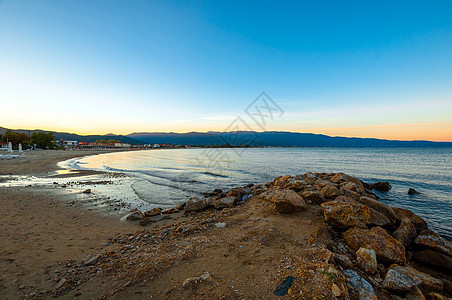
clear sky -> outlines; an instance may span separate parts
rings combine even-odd
[[[280,106],[284,113],[266,124],[265,130],[276,130],[321,133],[332,135],[412,140],[417,139],[452,141],[452,1],[164,1],[2,0],[0,7],[0,127],[66,131],[84,134],[113,132],[123,134],[139,131],[171,131],[176,132],[225,130],[237,116],[241,116],[254,129],[244,110],[263,90]]]

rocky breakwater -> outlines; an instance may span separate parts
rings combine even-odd
[[[329,287],[328,297],[332,299],[449,299],[452,295],[452,244],[428,228],[427,223],[420,217],[408,210],[390,206],[378,200],[372,189],[387,191],[391,188],[389,183],[365,183],[357,178],[341,173],[307,173],[302,175],[278,177],[262,185],[250,185],[243,187],[238,187],[226,192],[217,189],[204,197],[194,197],[185,203],[166,211],[157,209],[144,213],[136,212],[131,215],[131,219],[140,219],[141,224],[145,225],[157,218],[179,212],[185,215],[197,214],[207,210],[225,210],[237,207],[246,203],[259,203],[265,207],[261,214],[292,215],[302,211],[322,212],[327,230],[327,238],[313,240],[312,247],[307,253],[314,253],[315,258],[310,261],[321,261],[322,264],[310,264],[309,268],[323,270],[315,274],[328,275]],[[296,284],[303,277],[289,276],[285,282],[287,291],[291,291],[290,284]],[[277,295],[284,294],[278,286]],[[302,261],[309,260],[308,254]]]

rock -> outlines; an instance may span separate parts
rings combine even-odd
[[[232,189],[228,192],[226,193],[226,197],[233,197],[235,201],[236,200],[241,200],[242,196],[242,190],[239,188],[234,188]]]
[[[397,239],[400,242],[406,247],[412,244],[413,240],[416,238],[417,234],[416,229],[412,223],[411,222],[409,218],[403,218],[399,227],[393,234],[393,237]]]
[[[179,212],[179,209],[176,207],[172,207],[174,208],[169,208],[161,211],[162,214],[171,214]]]
[[[377,261],[375,251],[371,249],[361,248],[356,252],[356,255],[358,263],[362,269],[366,272],[370,274],[375,274],[377,271]]]
[[[91,189],[87,189],[83,191],[83,193],[88,194],[92,193],[92,190]]]
[[[362,194],[364,191],[364,187],[362,185],[360,186],[352,182],[349,182],[341,184],[341,189],[348,190],[346,191],[351,191],[355,193]]]
[[[372,185],[373,189],[383,192],[385,192],[389,191],[392,187],[389,183],[390,182],[377,182]]]
[[[426,249],[426,250],[415,252],[414,256],[416,260],[424,264],[428,265],[442,268],[452,270],[452,257],[429,249]]]
[[[416,286],[415,285],[406,295],[406,300],[424,300],[426,299],[421,290]]]
[[[334,199],[339,196],[343,195],[343,194],[339,189],[334,186],[329,185],[325,185],[321,190],[320,192],[323,196],[324,198],[329,199]]]
[[[451,300],[451,298],[449,298],[440,294],[435,292],[432,292],[428,294],[429,300]]]
[[[397,216],[392,208],[384,203],[374,199],[366,196],[362,196],[359,200],[360,203],[369,207],[381,213],[387,217],[392,225],[395,225],[398,221],[398,220]]]
[[[414,287],[421,283],[420,279],[405,272],[397,268],[393,269],[390,269],[387,273],[383,283],[383,288],[392,290],[404,292],[409,291]]]
[[[160,208],[153,208],[153,209],[146,211],[144,214],[145,217],[149,217],[161,214],[162,209]]]
[[[276,187],[283,188],[287,183],[287,182],[291,177],[290,175],[286,175],[284,176],[276,177],[274,180],[274,186]]]
[[[398,273],[403,274],[410,277],[414,280],[418,281],[423,290],[430,291],[443,291],[443,285],[442,281],[431,276],[425,273],[419,271],[411,267],[407,266],[404,267],[396,265],[391,265],[390,269]]]
[[[59,281],[59,282],[56,287],[56,290],[58,290],[62,288],[67,281],[67,279],[63,278]]]
[[[427,228],[427,224],[423,219],[412,212],[406,209],[393,207],[392,208],[396,215],[399,220],[401,220],[406,217],[410,219],[411,222],[415,227],[418,233]]]
[[[356,226],[366,228],[366,225],[370,223],[370,212],[368,207],[363,205],[357,204],[343,203],[335,201],[331,201],[329,202],[325,202],[321,204],[324,211],[324,215],[327,222],[334,227],[341,228],[346,228]]]
[[[197,197],[192,197],[186,202],[185,207],[185,213],[196,211],[199,211],[207,207],[207,204],[205,199],[201,199]]]
[[[181,203],[179,203],[176,207],[179,211],[185,208],[185,202]]]
[[[420,194],[419,192],[412,188],[409,188],[408,193],[409,195],[413,195]]]
[[[301,190],[298,194],[303,197],[302,198],[306,200],[310,200],[313,204],[317,204],[318,205],[324,202],[325,202],[325,198],[323,196],[320,192],[311,190],[306,190],[306,189],[302,191]]]
[[[333,255],[333,259],[336,264],[341,266],[344,268],[351,268],[353,265],[350,259],[345,255],[334,253]]]
[[[443,291],[451,295],[452,295],[452,282],[448,280],[443,278],[443,279],[440,280],[443,282]]]
[[[374,250],[378,259],[388,262],[406,264],[405,248],[402,244],[391,236],[381,227],[375,227],[369,230],[357,228],[356,227],[350,229],[344,233],[344,237],[349,247],[356,251],[362,247]]]
[[[192,277],[188,278],[183,281],[182,286],[185,287],[191,284],[197,283],[210,279],[211,277],[209,273],[210,272],[205,272],[200,276],[196,277]]]
[[[226,223],[222,222],[220,223],[215,223],[215,226],[219,228],[224,228],[226,225]]]
[[[332,285],[332,294],[336,297],[340,297],[342,293],[342,291],[334,282]]]
[[[356,272],[352,270],[347,270],[343,271],[343,273],[347,278],[347,285],[358,295],[360,300],[378,300],[378,299],[375,293],[371,284],[364,279]]]
[[[316,183],[317,178],[318,177],[313,174],[314,173],[308,172],[300,176],[297,176],[297,178],[300,177],[300,179],[304,180],[308,185],[312,185]]]
[[[229,208],[233,207],[235,202],[237,198],[234,196],[228,196],[230,197],[225,197],[217,200],[217,201],[214,202],[214,207],[217,209]]]
[[[288,290],[289,290],[293,283],[295,278],[292,276],[287,276],[284,281],[275,289],[274,294],[277,296],[284,296],[288,294]]]
[[[420,234],[415,240],[415,244],[429,248],[430,248],[436,251],[447,255],[452,256],[452,243],[446,240],[439,236]]]
[[[349,190],[342,188],[339,190],[346,196],[354,199],[357,200],[361,197],[361,194],[353,191],[351,190]]]
[[[332,183],[333,182],[338,183],[345,182],[349,182],[354,184],[358,187],[358,191],[360,192],[364,192],[365,190],[365,188],[363,184],[360,179],[347,175],[343,173],[340,172],[331,178]]]
[[[131,213],[127,216],[127,218],[125,219],[130,220],[141,220],[145,218],[144,214],[140,211],[135,211]]]
[[[96,264],[100,256],[101,255],[89,255],[82,261],[82,265],[85,266],[87,266]]]
[[[390,222],[388,218],[383,214],[377,211],[372,208],[369,208],[370,212],[370,223],[377,226],[385,226],[390,224]]]
[[[307,185],[306,181],[293,178],[290,178],[284,187],[286,189],[291,189],[295,191],[296,192],[298,192],[304,189]]]
[[[337,197],[336,197],[334,201],[336,201],[342,203],[359,204],[359,202],[358,202],[354,199],[350,197],[346,196],[339,196]]]
[[[306,208],[306,204],[301,196],[294,191],[289,189],[290,190],[277,190],[272,188],[259,195],[260,199],[272,204],[272,208],[276,211],[280,213],[289,213],[301,210]]]

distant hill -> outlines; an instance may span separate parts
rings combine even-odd
[[[333,137],[320,134],[271,131],[263,132],[243,131],[238,133],[210,132],[169,133],[161,132],[138,132],[127,135],[116,135],[112,133],[105,135],[79,135],[71,133],[58,132],[54,132],[56,139],[70,140],[92,142],[102,139],[108,140],[114,139],[124,143],[129,143],[133,145],[142,144],[157,144],[168,143],[176,145],[224,145],[222,144],[240,145],[282,147],[400,147],[452,147],[452,142],[410,141],[386,140],[382,139],[366,138]],[[27,134],[44,130],[28,130],[20,129],[15,131],[23,132]],[[0,134],[4,134],[6,128],[0,127]]]
[[[206,133],[193,132],[187,133],[156,133],[142,132],[130,134],[126,136],[151,144],[158,143],[169,143],[177,145],[202,145],[221,144],[263,146],[300,147],[452,147],[452,142],[411,141],[383,140],[384,139],[335,137],[319,134],[305,133],[283,132],[274,131],[262,132],[245,131],[237,133],[208,132]]]
[[[126,136],[122,135],[109,134],[105,135],[80,135],[72,133],[58,132],[53,131],[55,135],[56,140],[62,139],[65,140],[72,140],[80,142],[83,141],[90,142],[94,142],[101,139],[110,140],[110,139],[117,140],[123,143],[129,143],[133,145],[142,144],[145,142]],[[50,131],[35,129],[36,130],[15,129],[11,129],[18,132],[21,132],[32,135],[35,132],[48,132]],[[0,134],[4,134],[8,129],[6,128],[0,127]]]

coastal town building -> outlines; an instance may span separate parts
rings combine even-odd
[[[0,149],[6,149],[4,150],[8,149],[8,144],[6,142],[0,141]]]

